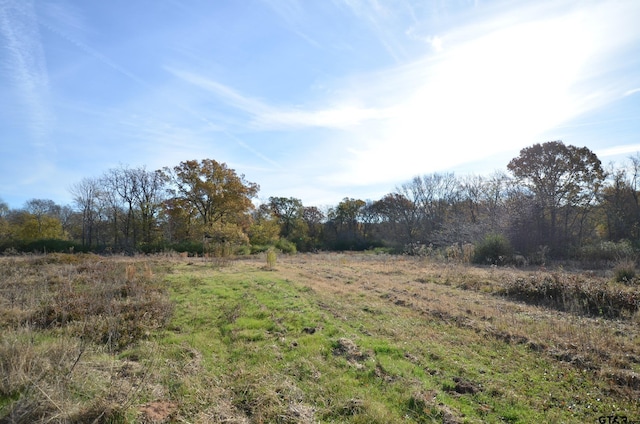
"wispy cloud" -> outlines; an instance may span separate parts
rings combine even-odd
[[[180,79],[210,92],[214,94],[227,104],[249,116],[248,123],[255,130],[276,130],[305,128],[309,127],[343,129],[356,126],[368,121],[389,118],[394,113],[392,108],[381,109],[369,107],[363,107],[345,102],[340,102],[331,107],[319,108],[306,108],[280,107],[271,105],[263,101],[243,95],[233,89],[215,81],[190,72],[168,68],[166,69]]]
[[[402,42],[398,38],[396,17],[402,12],[412,12],[412,9],[403,2],[399,2],[391,9],[388,3],[375,0],[336,0],[338,4],[344,5],[356,16],[367,24],[387,51],[397,62],[401,62],[406,59],[407,55]]]
[[[509,150],[517,150],[528,144],[541,141],[537,137],[576,117],[605,105],[619,98],[620,91],[602,85],[600,78],[611,74],[610,59],[624,53],[631,40],[640,41],[640,33],[629,18],[640,13],[637,2],[622,2],[614,4],[594,4],[574,10],[562,2],[556,10],[547,2],[544,7],[523,6],[514,10],[502,10],[489,20],[460,27],[447,33],[448,47],[436,57],[427,57],[368,80],[362,84],[371,87],[386,85],[401,87],[400,101],[393,117],[381,127],[347,136],[361,140],[358,146],[352,148],[343,173],[329,178],[335,181],[352,181],[367,184],[401,178],[409,172],[418,173],[448,169]],[[629,82],[620,79],[622,87]],[[613,25],[621,25],[618,32]]]
[[[321,47],[321,43],[311,37],[305,29],[305,24],[309,22],[305,9],[299,0],[261,0],[284,20],[290,30],[302,38],[315,47]]]
[[[46,7],[47,20],[41,20],[41,24],[50,31],[73,45],[108,68],[124,76],[148,92],[156,93],[161,90],[151,84],[130,69],[107,56],[84,40],[83,34],[86,30],[82,22],[82,17],[72,9],[68,9],[65,5],[52,3]],[[133,137],[140,137],[162,143],[171,151],[171,144],[183,144],[191,138],[186,135],[193,135],[191,129],[172,126],[170,131],[159,133],[153,124],[145,124],[145,120],[134,120],[125,126]],[[184,115],[194,118],[204,125],[206,131],[218,131],[226,134],[227,138],[241,147],[273,166],[280,167],[278,163],[245,143],[241,140],[227,133],[216,123],[192,107],[186,102],[182,102],[173,97],[166,96],[161,99],[163,103],[170,104]],[[200,148],[195,146],[191,149],[196,151]],[[204,150],[204,145],[199,147]],[[158,95],[153,94],[152,98]]]
[[[635,153],[640,152],[640,144],[635,144],[631,145],[626,145],[610,147],[608,148],[599,150],[595,152],[600,159],[615,156],[626,155],[630,155]]]
[[[9,79],[12,80],[25,108],[29,123],[29,127],[35,144],[44,145],[49,132],[53,116],[49,103],[49,82],[46,63],[39,30],[37,17],[33,2],[28,0],[1,0],[0,5],[0,46],[8,51],[8,63],[3,64],[9,75]]]
[[[491,9],[491,20],[470,21],[443,34],[448,44],[437,54],[426,53],[413,61],[381,71],[349,77],[335,83],[329,91],[333,97],[315,102],[325,106],[280,106],[245,94],[199,74],[183,70],[168,69],[178,78],[212,93],[224,103],[245,114],[249,126],[254,130],[297,130],[307,128],[326,128],[336,130],[329,137],[342,141],[343,151],[339,160],[343,171],[327,176],[323,183],[340,184],[345,181],[361,184],[370,184],[406,178],[407,174],[449,169],[510,150],[516,151],[529,144],[540,141],[538,137],[583,114],[603,106],[619,97],[621,92],[600,85],[600,77],[612,73],[606,59],[619,52],[632,40],[640,40],[640,31],[635,31],[622,35],[611,35],[612,25],[623,23],[622,27],[634,28],[627,17],[639,8],[632,2],[623,2],[617,6],[593,4],[588,7],[572,8],[568,2],[549,3],[534,7],[523,1],[518,8]],[[375,23],[393,19],[389,10],[372,0],[340,0],[363,18]],[[430,40],[435,50],[442,47],[440,38]]]
[[[623,96],[624,97],[632,95],[638,93],[640,93],[640,88],[636,88],[636,89],[629,90],[624,93]]]

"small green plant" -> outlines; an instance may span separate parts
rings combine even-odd
[[[614,278],[616,282],[629,283],[633,281],[636,275],[635,262],[631,260],[625,260],[619,262],[614,268]]]
[[[274,248],[269,248],[266,253],[267,268],[272,269],[276,266],[275,265],[277,260],[277,256],[276,252]]]

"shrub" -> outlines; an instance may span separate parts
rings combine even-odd
[[[251,245],[250,248],[251,254],[254,254],[266,252],[271,246],[267,245]]]
[[[511,246],[508,240],[501,234],[487,234],[475,247],[473,258],[473,262],[477,264],[485,264],[500,265],[505,263],[510,256],[512,252]]]
[[[282,238],[280,239],[279,239],[275,246],[278,249],[283,253],[287,253],[292,254],[296,253],[297,251],[296,245],[287,239]]]
[[[266,251],[266,255],[267,267],[272,270],[275,266],[277,258],[277,256],[276,252],[274,248],[270,248]]]
[[[640,302],[640,293],[636,290],[629,288],[621,290],[619,286],[604,284],[595,280],[586,279],[577,275],[553,274],[549,275],[537,274],[524,279],[520,277],[507,282],[497,293],[520,301],[532,304],[541,305],[564,311],[587,315],[615,318],[630,316],[637,313]]]
[[[41,239],[37,240],[29,241],[13,240],[15,241],[6,240],[0,243],[0,250],[7,254],[30,253],[70,253],[87,252],[88,248],[68,240],[54,239]]]
[[[629,241],[623,240],[618,242],[606,241],[594,244],[584,246],[578,251],[579,256],[584,262],[592,264],[602,262],[613,262],[625,259],[629,259],[634,257],[634,252],[633,247]]]
[[[45,253],[56,252],[60,253],[65,252],[73,252],[86,251],[82,246],[76,243],[67,240],[53,239],[42,239],[44,240],[39,240],[28,243],[25,247],[25,251],[41,252]]]
[[[202,254],[204,247],[202,242],[188,241],[182,241],[184,242],[174,243],[170,245],[169,244],[169,248],[179,253],[185,252],[189,254],[189,256]]]
[[[614,278],[616,282],[628,283],[632,282],[636,275],[635,262],[630,260],[626,260],[624,261],[620,261],[614,268]]]
[[[137,247],[137,251],[141,253],[150,254],[161,253],[171,249],[170,245],[164,242],[159,241],[157,242],[149,242],[151,243],[143,242],[139,243]]]
[[[235,255],[242,256],[247,256],[251,254],[252,252],[252,247],[249,245],[241,245],[235,247]]]

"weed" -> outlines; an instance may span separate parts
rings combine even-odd
[[[277,255],[275,249],[273,248],[269,248],[266,252],[266,256],[267,268],[271,270],[273,270],[276,264],[277,259]]]

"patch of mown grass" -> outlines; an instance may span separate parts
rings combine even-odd
[[[638,409],[631,400],[612,396],[608,385],[591,373],[541,355],[526,344],[512,343],[492,337],[457,322],[438,319],[371,293],[354,288],[352,292],[326,290],[306,281],[295,282],[248,262],[241,266],[215,274],[190,268],[191,275],[174,271],[169,280],[198,279],[199,285],[190,292],[181,284],[176,284],[176,314],[170,328],[180,328],[181,332],[167,331],[160,346],[169,341],[200,351],[206,377],[200,377],[200,384],[212,382],[232,399],[231,406],[237,418],[257,422],[546,422],[583,422],[596,419],[598,411],[622,411],[630,415]],[[186,396],[184,417],[188,419],[189,402]],[[335,280],[336,287],[347,283]]]

